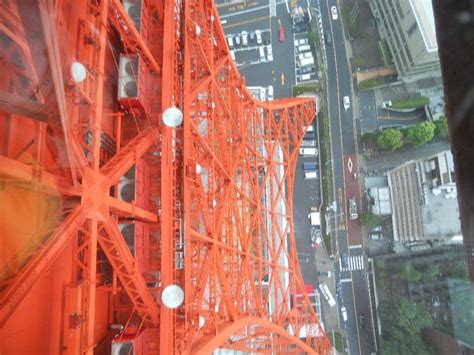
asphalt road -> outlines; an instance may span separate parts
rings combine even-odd
[[[334,0],[320,0],[323,30],[330,33],[332,37],[332,46],[326,45],[329,111],[331,121],[332,151],[334,183],[334,195],[338,205],[337,220],[345,222],[346,218],[341,212],[345,210],[347,205],[346,186],[344,179],[344,175],[352,176],[345,170],[349,169],[345,156],[352,156],[356,154],[353,116],[352,107],[346,112],[342,105],[342,96],[349,96],[352,104],[353,100],[351,85],[351,75],[347,60],[341,21],[341,12],[338,6],[339,20],[331,20],[330,7],[336,4]],[[369,308],[370,304],[367,281],[365,275],[366,263],[363,253],[362,244],[358,248],[353,244],[350,248],[346,230],[340,230],[341,223],[336,223],[337,246],[340,256],[346,254],[350,262],[349,270],[340,267],[342,260],[336,267],[335,277],[337,282],[341,281],[340,286],[339,309],[343,305],[347,308],[348,318],[345,325],[339,312],[341,328],[346,330],[350,354],[369,354],[375,351]],[[359,317],[360,313],[366,317],[365,328],[360,327]]]

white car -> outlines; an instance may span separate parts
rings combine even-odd
[[[272,85],[271,85],[267,87],[267,97],[268,101],[272,101],[274,98],[274,90]]]
[[[392,101],[390,100],[386,101],[385,100],[382,104],[383,109],[384,108],[388,108],[392,107]]]
[[[256,38],[256,43],[258,44],[262,44],[263,40],[262,42],[262,34],[260,30],[256,30],[255,32]]]
[[[241,36],[242,34],[242,46],[247,46],[248,44],[248,33],[246,31],[242,31]]]
[[[331,6],[331,16],[333,20],[337,20],[338,18],[338,14],[337,7],[335,6]]]
[[[228,36],[227,39],[228,45],[231,50],[233,47],[233,38],[232,36]]]
[[[347,321],[347,311],[344,305],[342,308],[341,306],[341,312],[344,323],[345,322]]]
[[[343,99],[343,106],[346,111],[350,108],[350,101],[349,96],[344,96]]]
[[[318,150],[315,148],[300,148],[299,151],[300,155],[307,156],[317,156],[318,154]]]
[[[266,89],[267,88],[262,87],[260,90],[260,99],[261,101],[265,101],[267,100]]]
[[[269,62],[273,61],[273,56],[272,49],[271,45],[269,45],[266,47],[267,51],[267,61]]]
[[[235,54],[233,50],[231,50],[230,53],[231,56],[234,61],[235,61]]]
[[[302,39],[296,39],[294,40],[294,44],[297,48],[299,46],[308,44],[308,39],[306,38]]]

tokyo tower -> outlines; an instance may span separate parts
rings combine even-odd
[[[295,241],[292,198],[298,150],[306,129],[316,116],[314,98],[282,99],[262,103],[252,97],[231,58],[213,0],[31,0],[19,1],[7,0],[0,2],[0,263],[0,354],[90,354],[281,353],[329,353],[332,349],[307,295],[299,267]]]

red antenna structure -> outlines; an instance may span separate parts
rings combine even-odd
[[[315,98],[279,99],[270,103],[257,101],[250,95],[229,53],[213,0],[178,1],[118,0],[35,0],[29,1],[5,1],[0,4],[0,137],[0,235],[3,248],[0,260],[0,347],[2,353],[117,353],[155,354],[210,353],[217,349],[287,353],[330,353],[330,345],[306,294],[295,247],[292,198],[298,149],[306,129],[315,116]]]

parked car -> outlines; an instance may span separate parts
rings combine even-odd
[[[267,61],[269,62],[273,61],[273,54],[271,45],[269,45],[266,47],[267,51]]]
[[[267,97],[268,101],[272,101],[274,98],[274,90],[272,85],[271,85],[267,87]]]
[[[263,43],[262,36],[262,32],[260,30],[256,30],[255,32],[256,40],[257,44],[261,44]]]
[[[387,108],[392,107],[392,101],[390,100],[386,101],[385,100],[382,104],[383,109],[384,108]]]
[[[316,156],[318,154],[318,150],[315,148],[300,148],[299,151],[300,155],[307,155]]]
[[[249,33],[249,38],[250,42],[254,42],[256,39],[256,35],[254,31],[253,31]]]
[[[349,96],[344,96],[343,99],[343,106],[346,111],[350,108],[350,101]]]
[[[333,20],[337,20],[338,18],[338,14],[337,7],[335,6],[331,6],[331,16]]]
[[[304,23],[303,25],[298,25],[293,27],[293,32],[296,33],[305,32],[307,31],[307,27]]]
[[[241,38],[240,34],[238,34],[234,36],[235,45],[238,46],[242,45],[241,44]]]
[[[233,42],[233,38],[232,36],[228,36],[227,38],[227,42],[230,49],[232,49],[234,45]]]
[[[302,39],[295,39],[294,42],[295,47],[298,47],[299,46],[308,44],[308,39],[306,38]]]
[[[246,31],[242,31],[241,36],[242,34],[242,44],[243,46],[247,46],[248,44],[248,33]]]
[[[331,271],[327,271],[323,272],[324,271],[318,271],[318,276],[325,277],[331,277],[332,274]]]
[[[261,90],[260,95],[260,99],[261,101],[265,101],[267,100],[266,89],[267,88],[262,87]]]
[[[304,74],[311,73],[316,69],[312,66],[307,66],[299,69],[299,74]]]
[[[279,42],[284,42],[285,40],[285,31],[284,27],[280,27],[278,33],[278,38]]]
[[[369,235],[369,239],[372,240],[382,240],[382,235],[378,233],[370,233]]]
[[[265,45],[269,45],[270,44],[269,35],[267,32],[263,32],[262,34],[262,38],[263,42]]]

